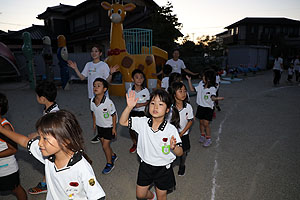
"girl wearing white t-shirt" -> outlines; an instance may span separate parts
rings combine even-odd
[[[0,126],[0,132],[4,135],[20,145],[28,149],[29,153],[45,165],[45,171],[47,186],[48,190],[46,200],[60,200],[79,199],[83,200],[92,199],[105,199],[105,194],[102,188],[96,179],[96,177],[90,164],[91,162],[87,155],[83,152],[83,140],[82,131],[77,120],[73,114],[65,110],[61,110],[56,112],[47,114],[40,118],[36,124],[37,131],[40,137],[31,140],[25,136],[6,129]]]
[[[187,90],[185,85],[181,82],[176,82],[171,85],[173,93],[171,95],[173,99],[173,104],[177,109],[179,113],[180,123],[180,127],[178,128],[179,136],[180,136],[182,141],[183,155],[179,157],[180,161],[178,173],[179,176],[184,176],[185,172],[185,163],[188,151],[190,150],[189,130],[193,123],[194,116],[192,107],[188,102]]]
[[[273,68],[274,76],[273,82],[274,86],[278,85],[281,77],[281,73],[283,69],[283,59],[279,56],[280,57],[276,57],[275,59]]]
[[[112,79],[112,74],[118,70],[119,66],[117,66],[117,65],[111,68],[104,62],[100,60],[100,58],[102,54],[102,50],[99,46],[95,45],[94,45],[91,50],[91,56],[93,60],[93,61],[86,63],[86,64],[82,72],[80,73],[77,66],[76,62],[74,62],[70,60],[68,62],[69,67],[70,67],[75,70],[76,73],[81,80],[88,79],[88,96],[90,100],[94,97],[93,88],[93,83],[96,78],[102,78],[106,80],[106,81],[110,83]]]
[[[216,78],[215,71],[213,70],[208,70],[204,72],[203,78],[203,82],[201,81],[198,86],[194,88],[191,81],[191,78],[187,76],[188,81],[190,90],[194,92],[195,90],[197,93],[197,97],[196,102],[198,105],[197,109],[196,116],[200,121],[200,129],[201,133],[200,140],[201,143],[204,143],[203,146],[206,147],[210,146],[212,142],[211,139],[211,130],[209,124],[210,121],[212,121],[214,104],[214,101],[218,100],[222,100],[225,98],[223,97],[217,97],[216,94]]]
[[[178,110],[173,107],[171,123],[167,122],[166,117],[171,108],[171,100],[167,92],[162,89],[158,89],[153,91],[150,97],[150,102],[146,107],[146,117],[129,117],[130,112],[135,106],[138,101],[135,97],[135,92],[131,91],[126,95],[127,101],[127,106],[124,110],[120,118],[120,124],[123,126],[127,126],[138,133],[137,153],[141,159],[138,175],[136,194],[137,198],[142,199],[155,199],[162,200],[167,198],[167,190],[174,188],[175,184],[175,179],[172,167],[171,166],[172,162],[176,159],[176,156],[181,156],[183,152],[181,145],[181,141],[177,129],[173,124],[175,124],[178,128],[179,124]],[[156,193],[153,193],[148,189],[153,182],[155,186]]]

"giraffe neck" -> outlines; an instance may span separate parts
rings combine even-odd
[[[114,24],[116,23],[111,23],[111,32],[110,45],[110,49],[115,49],[126,50],[125,39],[124,41],[123,34],[123,25],[122,23]]]

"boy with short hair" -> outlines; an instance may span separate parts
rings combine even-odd
[[[54,82],[48,81],[43,81],[37,85],[35,89],[37,101],[40,104],[44,105],[43,115],[53,112],[59,111],[59,109],[58,105],[55,101],[57,94],[57,90],[56,86]],[[44,176],[42,181],[38,183],[39,184],[35,187],[31,188],[27,191],[31,194],[36,194],[47,193],[47,186],[45,176]],[[38,136],[37,133],[33,133],[29,135],[30,139]]]
[[[96,127],[97,129],[98,135],[97,135],[100,139],[102,146],[104,152],[106,157],[107,163],[105,167],[102,171],[103,174],[107,174],[111,172],[114,168],[114,164],[118,157],[113,151],[110,145],[111,140],[114,139],[117,134],[116,129],[117,117],[117,113],[113,102],[108,98],[110,97],[105,96],[105,93],[108,89],[108,82],[101,78],[96,78],[93,83],[93,91],[95,95],[91,100],[90,108],[93,113],[93,127],[96,132]]]
[[[171,66],[168,64],[166,64],[163,68],[163,73],[164,77],[161,82],[161,88],[166,90],[166,92],[169,86],[169,77],[172,71],[172,66]]]
[[[150,94],[148,89],[144,86],[145,79],[146,79],[144,74],[141,70],[137,69],[135,69],[132,73],[132,80],[134,84],[133,86],[128,89],[128,95],[131,90],[133,90],[134,91],[136,96],[138,99],[138,101],[136,105],[130,113],[130,117],[141,117],[145,116],[145,107],[149,102],[150,98]],[[137,134],[134,130],[130,129],[129,130],[130,136],[133,142],[133,144],[129,151],[131,153],[135,153],[137,148]]]

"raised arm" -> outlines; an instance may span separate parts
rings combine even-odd
[[[5,128],[1,126],[0,127],[0,132],[4,135],[12,140],[23,147],[26,148],[29,140],[30,140],[29,138],[23,135],[12,131]]]
[[[79,78],[82,80],[84,80],[86,77],[81,74],[78,69],[77,64],[77,63],[70,60],[68,60],[68,66],[73,69],[74,69],[74,70]]]
[[[224,100],[224,97],[221,97],[211,96],[212,101],[215,101]]]
[[[117,72],[119,68],[119,65],[116,65],[112,67],[111,66],[108,78],[105,80],[109,83],[111,83],[112,79],[112,77],[113,73]]]
[[[135,106],[137,104],[138,98],[135,98],[135,92],[131,90],[128,95],[127,93],[126,95],[127,105],[122,114],[119,121],[120,125],[124,126],[128,126],[128,121],[129,115],[131,111]]]
[[[188,81],[189,89],[193,92],[195,92],[195,88],[193,86],[191,81],[191,77],[187,75],[186,76],[186,77]]]

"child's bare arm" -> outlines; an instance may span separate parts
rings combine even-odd
[[[29,140],[30,140],[29,138],[23,135],[12,131],[5,128],[1,126],[0,127],[0,132],[4,135],[12,140],[23,147],[26,148]]]
[[[180,138],[181,137],[185,134],[183,133],[186,133],[187,130],[192,126],[193,122],[193,120],[192,120],[190,121],[189,121],[185,127],[179,134]]]
[[[186,76],[186,77],[188,81],[189,89],[193,92],[195,92],[195,88],[193,86],[191,81],[191,77],[187,75]]]
[[[135,92],[133,91],[131,91],[127,94],[126,95],[127,105],[122,114],[120,118],[120,122],[119,120],[120,125],[124,126],[128,126],[128,118],[131,111],[136,105],[136,104],[138,100],[138,98],[135,98]]]
[[[92,112],[93,124],[93,128],[95,134],[96,131],[96,120],[94,112]]]
[[[117,136],[116,125],[116,115],[115,113],[112,117],[113,124],[112,133],[113,135]]]
[[[172,135],[170,143],[170,147],[175,154],[177,156],[181,156],[183,155],[183,151],[182,147],[181,147],[175,144],[178,142],[176,142],[176,138],[173,136]]]
[[[8,148],[0,152],[0,158],[7,157],[13,155],[17,152],[17,149],[12,145],[8,142],[6,142]],[[5,128],[12,131],[11,127],[8,125],[4,125],[4,129]]]
[[[211,96],[212,101],[215,101],[224,100],[224,97],[221,97]]]

